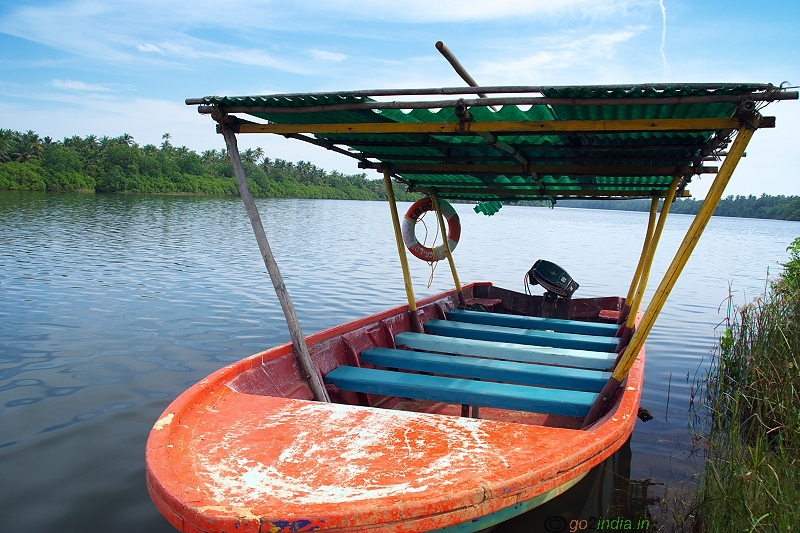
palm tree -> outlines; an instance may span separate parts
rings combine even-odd
[[[249,148],[244,151],[245,152],[240,153],[241,159],[249,163],[255,163],[256,159],[254,150],[250,148]]]
[[[43,150],[42,142],[38,135],[30,129],[29,131],[21,135],[17,135],[17,145],[11,155],[11,159],[16,161],[25,162],[33,158],[37,158],[41,157]]]
[[[98,139],[96,135],[91,134],[86,136],[84,140],[85,142],[85,146],[91,151],[96,150],[98,147]]]
[[[134,144],[134,140],[133,136],[127,133],[124,133],[123,135],[119,137],[119,141],[129,146],[131,146]]]
[[[0,162],[6,162],[11,160],[11,156],[15,142],[15,136],[15,132],[10,129],[0,129]]]
[[[254,160],[255,163],[257,163],[261,161],[261,160],[264,156],[264,151],[261,147],[257,147],[253,152]]]
[[[170,141],[172,137],[170,133],[164,133],[162,136],[163,141],[161,147],[162,150],[168,150],[172,148]]]

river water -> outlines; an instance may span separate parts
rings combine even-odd
[[[144,450],[150,429],[161,412],[183,390],[225,364],[290,339],[240,199],[230,198],[60,194],[0,192],[0,530],[13,532],[174,531],[153,506],[145,487]],[[648,339],[645,389],[641,404],[656,416],[647,423],[638,422],[630,444],[612,462],[622,465],[631,504],[615,513],[649,517],[662,484],[677,485],[701,468],[690,453],[688,406],[691,380],[706,369],[717,326],[724,319],[729,285],[738,304],[762,293],[767,276],[777,274],[789,243],[800,234],[799,222],[714,217]],[[307,334],[406,302],[387,204],[376,201],[258,200],[266,231]],[[625,294],[641,248],[647,213],[507,206],[494,216],[476,215],[468,205],[457,205],[464,231],[455,256],[462,281],[492,281],[511,290],[523,290],[523,276],[535,260],[543,257],[564,267],[580,285],[576,298]],[[664,232],[646,301],[652,293],[691,221],[690,215],[671,215]],[[432,272],[424,262],[412,260],[412,273],[418,297],[449,289],[453,285],[446,263],[439,265],[430,288],[425,288]],[[557,500],[561,517],[585,513],[585,494],[604,483],[592,477]],[[563,524],[549,521],[544,530],[558,531]]]

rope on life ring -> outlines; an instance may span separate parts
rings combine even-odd
[[[405,214],[402,225],[402,234],[405,245],[414,256],[427,262],[435,262],[444,259],[446,255],[444,243],[434,248],[426,247],[419,242],[415,233],[416,223],[424,213],[434,210],[431,197],[425,197],[414,203]],[[447,235],[450,251],[454,250],[460,239],[461,229],[459,217],[452,205],[440,198],[439,203],[443,217],[447,222],[448,231]]]

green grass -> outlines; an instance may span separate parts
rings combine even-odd
[[[716,355],[703,385],[704,406],[707,410],[708,433],[702,438],[706,459],[705,476],[698,493],[694,529],[712,532],[779,532],[800,531],[800,396],[800,237],[789,248],[791,258],[780,277],[768,287],[766,293],[748,305],[732,310],[727,327],[721,336]]]

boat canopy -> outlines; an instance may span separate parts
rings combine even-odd
[[[739,128],[774,127],[774,117],[762,117],[757,111],[772,100],[797,99],[797,94],[772,84],[651,84],[622,86],[484,87],[378,90],[231,97],[219,95],[185,100],[236,133],[273,133],[315,144],[357,159],[360,168],[389,171],[395,179],[408,185],[410,192],[435,193],[441,198],[488,203],[484,211],[499,209],[499,201],[582,199],[665,198],[674,179],[679,179],[676,196],[690,196],[686,188],[695,175],[716,173],[730,143]]]

